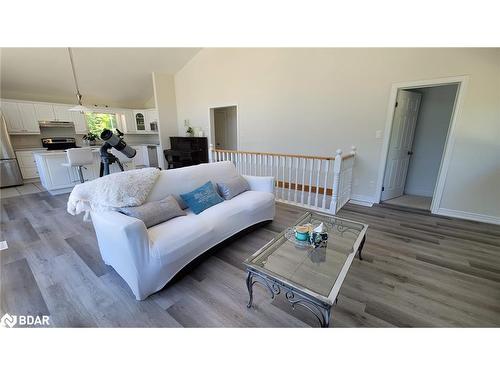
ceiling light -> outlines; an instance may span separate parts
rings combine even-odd
[[[71,48],[68,48],[68,51],[72,70],[76,89],[76,95],[78,103],[78,105],[69,109],[69,111],[74,111],[82,113],[91,111],[88,108],[82,105],[82,96],[79,91],[79,88],[76,75],[73,59],[73,56]]]

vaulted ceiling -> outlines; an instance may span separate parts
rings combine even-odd
[[[84,104],[92,104],[140,108],[153,97],[152,72],[174,74],[184,66],[199,50],[198,48],[74,48],[73,55],[78,81]],[[47,101],[55,101],[73,103],[75,99],[75,89],[68,52],[67,48],[2,48],[0,52],[0,96],[6,98]]]

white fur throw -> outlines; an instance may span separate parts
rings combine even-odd
[[[161,171],[156,168],[145,168],[110,174],[85,183],[76,185],[73,189],[68,199],[67,208],[68,213],[75,215],[85,212],[84,220],[88,221],[90,211],[116,210],[123,207],[138,206],[143,204],[147,198]]]

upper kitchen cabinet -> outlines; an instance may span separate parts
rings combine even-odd
[[[40,130],[36,115],[34,104],[30,103],[18,103],[18,106],[23,126],[24,132],[31,133],[36,133],[34,134],[40,133]]]
[[[75,106],[71,105],[67,105],[57,104],[53,106],[55,118],[54,117],[55,121],[72,122],[73,120],[72,115],[72,111],[68,110]]]
[[[53,105],[49,104],[41,103],[36,103],[34,104],[35,108],[36,117],[38,121],[52,121],[55,119],[54,108],[53,110]]]
[[[136,133],[135,119],[135,115],[133,110],[129,110],[121,109],[117,115],[117,121],[123,133],[128,134],[132,134]]]
[[[154,109],[147,109],[143,110],[133,110],[133,129],[127,129],[130,133],[145,134],[154,134],[158,133],[158,112]]]
[[[71,116],[71,120],[74,124],[75,132],[77,134],[87,134],[88,132],[87,120],[86,119],[85,114],[78,112],[72,111],[74,112],[70,112]]]
[[[40,130],[38,124],[35,113],[34,105],[31,103],[20,102],[22,103],[7,101],[2,101],[1,106],[7,126],[8,132],[11,134],[39,134]]]
[[[73,107],[69,105],[59,104],[35,103],[34,105],[35,107],[36,117],[38,121],[45,122],[53,121],[68,122],[73,122],[72,113],[69,109]]]
[[[139,132],[141,131],[145,131],[146,130],[145,119],[145,111],[139,110],[141,111],[134,111],[135,125],[135,130]]]
[[[154,132],[158,132],[158,111],[154,109],[149,109],[145,111],[145,116],[146,130],[149,131]]]

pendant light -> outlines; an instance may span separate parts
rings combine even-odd
[[[78,101],[78,105],[69,109],[69,111],[73,111],[82,113],[91,111],[88,108],[82,105],[82,95],[80,94],[74,65],[73,56],[71,48],[68,48],[68,50],[71,66],[75,84],[76,90],[76,96]]]

